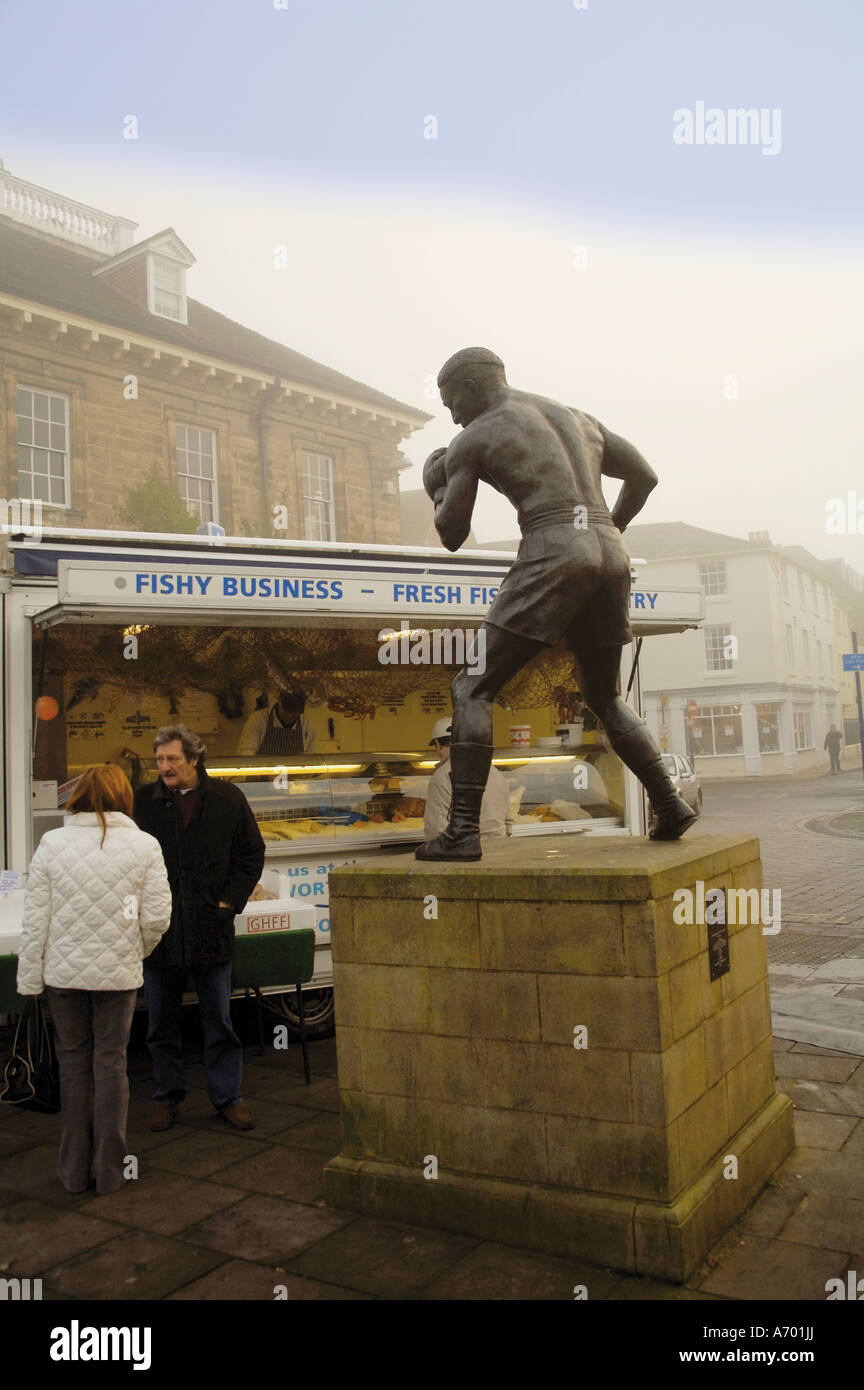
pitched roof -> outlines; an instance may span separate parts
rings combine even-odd
[[[747,541],[683,523],[672,523],[630,525],[622,538],[629,553],[645,559],[669,559],[711,554],[726,553],[735,550],[750,550],[764,548],[764,542]],[[502,551],[517,551],[520,542],[517,538],[478,543],[478,548]]]
[[[401,531],[401,542],[406,545],[443,547],[434,525],[434,509],[424,489],[400,491]],[[471,530],[464,544],[466,549],[485,549],[475,539]]]
[[[680,522],[629,525],[622,538],[628,553],[646,559],[671,559],[702,555],[723,554],[735,551],[759,550],[766,548],[766,542],[746,540]]]
[[[285,378],[303,385],[411,416],[421,424],[432,416],[309,358],[234,321],[190,297],[187,302],[189,323],[185,325],[151,314],[93,272],[100,261],[46,235],[36,235],[8,217],[0,215],[0,290],[41,304],[133,332],[139,332],[172,345]]]

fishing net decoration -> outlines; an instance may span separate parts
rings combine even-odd
[[[283,688],[303,688],[311,703],[324,703],[331,711],[358,718],[374,718],[376,709],[404,696],[449,683],[460,664],[418,665],[380,664],[377,630],[337,628],[254,628],[181,627],[130,628],[72,625],[51,628],[47,651],[49,670],[67,677],[67,711],[105,685],[139,697],[151,694],[168,698],[173,712],[185,690],[199,690],[214,694],[223,716],[240,719],[244,713],[242,690],[256,688],[273,692]],[[560,720],[575,694],[577,681],[571,654],[558,648],[541,653],[506,685],[495,702],[507,709],[556,708]],[[124,658],[124,634],[137,637],[137,657]],[[34,675],[38,670],[43,636],[34,646]]]

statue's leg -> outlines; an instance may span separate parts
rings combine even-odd
[[[451,812],[448,827],[441,835],[419,847],[414,857],[423,860],[476,860],[481,858],[479,827],[480,809],[490,769],[493,749],[493,700],[505,683],[543,648],[543,644],[484,623],[472,664],[464,666],[452,683],[453,713],[450,761],[452,788]]]
[[[650,732],[616,691],[622,646],[587,646],[576,637],[569,644],[576,657],[583,699],[602,725],[616,754],[639,779],[646,790],[657,821],[650,833],[651,839],[677,839],[697,819],[695,813],[678,794],[667,772],[659,749]]]

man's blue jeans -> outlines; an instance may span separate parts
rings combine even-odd
[[[148,1013],[147,1043],[153,1066],[155,1087],[154,1098],[162,1102],[181,1102],[185,1096],[182,1042],[182,997],[187,977],[191,975],[198,998],[204,1041],[203,1061],[208,1094],[215,1109],[220,1110],[241,1098],[243,1052],[241,1042],[233,1030],[230,1013],[231,965],[229,961],[206,970],[192,971],[165,969],[144,965],[144,987]]]

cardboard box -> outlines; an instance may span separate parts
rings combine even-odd
[[[260,935],[268,933],[316,927],[316,909],[309,905],[300,905],[293,899],[276,899],[278,900],[249,903],[243,913],[239,914],[235,917],[235,929],[237,935]]]
[[[58,785],[55,779],[54,781],[35,781],[32,785],[32,810],[58,810]]]

